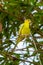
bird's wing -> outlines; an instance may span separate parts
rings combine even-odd
[[[22,30],[24,26],[24,23],[20,25],[19,30],[19,35],[20,35]]]

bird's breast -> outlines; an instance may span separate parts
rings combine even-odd
[[[30,30],[29,27],[24,27],[21,32],[21,34],[26,35],[30,34]]]

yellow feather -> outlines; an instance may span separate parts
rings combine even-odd
[[[19,34],[18,32],[19,35],[17,39],[16,38],[16,43],[15,47],[16,47],[18,43],[24,39],[26,37],[30,35],[30,30],[29,26],[31,22],[31,20],[30,19],[26,19],[25,21],[24,19],[24,23],[20,25]]]
[[[19,34],[20,35],[29,35],[30,34],[30,30],[29,26],[31,21],[30,19],[26,19],[23,24],[20,25]]]

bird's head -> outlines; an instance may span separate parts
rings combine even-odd
[[[24,22],[30,24],[31,22],[31,20],[29,19],[25,19]]]

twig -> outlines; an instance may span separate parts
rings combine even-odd
[[[15,61],[15,60],[24,62],[28,62],[33,64],[34,63],[36,62],[32,62],[27,60],[21,59],[14,57],[9,54],[7,55],[11,60]]]
[[[33,44],[34,42],[35,49],[37,52],[38,50],[36,44],[32,35],[31,33]],[[42,64],[41,60],[38,54],[38,52],[37,53],[38,57],[39,57],[40,65],[42,65]]]

